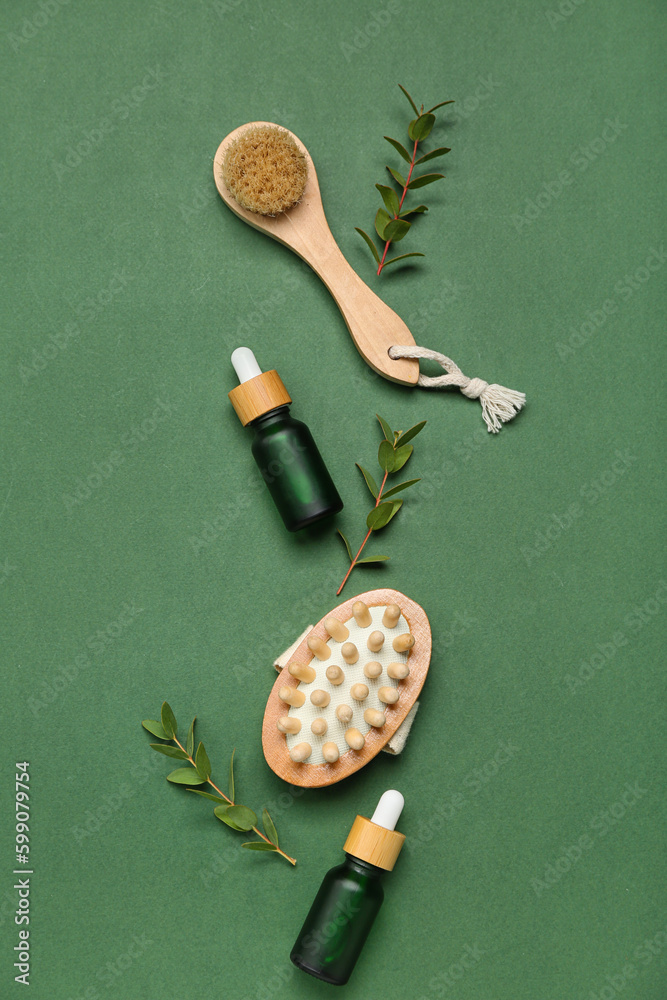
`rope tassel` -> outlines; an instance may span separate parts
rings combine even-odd
[[[527,399],[524,393],[509,389],[497,384],[489,384],[481,378],[468,378],[452,360],[439,352],[416,346],[394,346],[389,349],[389,356],[393,359],[424,359],[438,362],[447,374],[440,376],[430,377],[420,373],[418,380],[418,385],[425,388],[444,388],[455,386],[469,399],[479,399],[482,406],[483,417],[489,432],[496,433],[523,408]]]

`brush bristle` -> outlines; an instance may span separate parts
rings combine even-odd
[[[228,189],[239,204],[250,211],[263,215],[274,216],[286,211],[298,203],[304,193],[307,177],[307,161],[289,133],[279,128],[270,126],[258,126],[247,129],[232,142],[226,151],[223,163],[223,179]]]

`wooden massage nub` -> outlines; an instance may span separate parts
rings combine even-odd
[[[263,724],[264,755],[274,771],[290,783],[313,787],[337,782],[366,764],[388,742],[413,705],[424,682],[430,661],[431,637],[428,620],[419,605],[394,590],[376,590],[349,600],[322,619],[305,639],[277,680],[268,701]]]

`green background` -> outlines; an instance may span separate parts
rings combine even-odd
[[[667,913],[662,909],[660,653],[667,595],[660,558],[664,269],[660,172],[665,155],[659,94],[664,17],[657,2],[606,2],[432,3],[100,2],[2,3],[3,154],[2,389],[0,584],[3,643],[0,895],[2,996],[22,994],[13,980],[13,764],[29,760],[32,792],[31,996],[39,998],[320,997],[331,988],[291,969],[288,953],[323,873],[335,863],[356,812],[368,815],[385,787],[402,788],[408,802],[400,825],[410,844],[386,885],[387,899],[346,994],[352,997],[536,1000],[664,996]],[[406,472],[423,479],[373,550],[392,555],[386,568],[354,571],[344,595],[383,585],[399,588],[425,607],[435,636],[431,671],[408,747],[399,759],[385,756],[337,787],[291,796],[262,760],[260,727],[276,654],[332,606],[347,563],[333,524],[295,537],[285,532],[256,476],[248,440],[225,396],[234,383],[228,353],[241,342],[255,348],[262,366],[277,368],[323,452],[346,505],[336,524],[359,542],[369,499],[353,461],[374,467],[378,410],[396,428],[428,419]],[[325,287],[292,253],[239,221],[220,201],[211,179],[214,150],[232,128],[255,119],[278,121],[304,140],[316,164],[330,227],[350,263],[408,323],[419,343],[446,352],[468,373],[527,392],[527,409],[497,436],[486,434],[479,405],[455,393],[414,391],[371,377]],[[385,163],[401,166],[382,134],[404,138],[410,114],[398,81],[428,106],[452,97],[429,143],[451,146],[443,182],[423,191],[430,208],[401,246],[428,256],[377,280],[355,225],[371,230]],[[270,802],[283,844],[299,865],[240,850],[241,837],[215,820],[207,804],[164,782],[170,761],[151,752],[139,720],[156,715],[166,697],[185,728],[193,714],[222,782],[235,745],[239,798],[258,809]],[[93,476],[90,496],[72,501],[79,482]]]

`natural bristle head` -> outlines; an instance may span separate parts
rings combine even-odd
[[[223,180],[236,201],[243,207],[258,214],[274,216],[288,210],[298,203],[304,193],[307,177],[307,162],[291,135],[286,131],[274,126],[257,126],[246,129],[227,147],[222,167]]]

